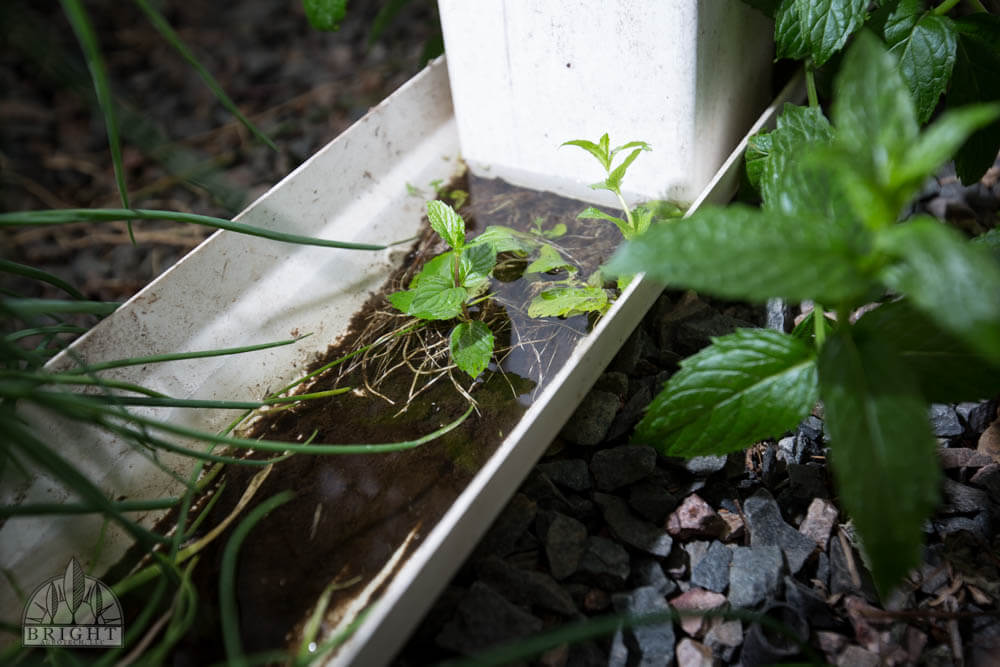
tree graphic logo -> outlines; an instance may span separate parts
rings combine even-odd
[[[86,575],[78,561],[74,557],[68,564],[64,573],[48,580],[35,589],[25,607],[22,620],[22,641],[24,646],[49,646],[110,648],[123,646],[123,625],[122,608],[117,598],[110,588],[97,579]]]

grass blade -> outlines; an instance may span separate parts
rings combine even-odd
[[[320,239],[301,235],[280,232],[220,218],[189,213],[146,209],[129,209],[61,209],[28,211],[0,214],[0,227],[9,226],[26,226],[64,224],[83,221],[98,222],[116,221],[129,219],[156,220],[170,220],[195,224],[216,228],[283,242],[324,247],[359,250],[384,250],[386,245],[362,244]]]
[[[273,150],[278,150],[275,144],[247,118],[241,112],[236,105],[223,90],[217,81],[198,60],[190,50],[183,42],[166,19],[145,0],[134,0],[136,4],[146,15],[154,27],[169,44],[194,68],[222,105],[236,117],[250,132]]]
[[[36,268],[11,261],[0,259],[0,272],[2,272],[19,275],[50,284],[63,290],[75,299],[85,300],[84,295],[71,285],[57,276],[42,270]]]
[[[79,0],[60,0],[65,14],[75,33],[86,58],[98,104],[103,114],[113,166],[114,175],[123,207],[128,209],[130,205],[125,179],[118,125],[106,67],[92,26],[86,11]],[[129,232],[133,245],[135,240],[129,220]]]
[[[105,316],[117,309],[120,304],[114,302],[76,301],[22,298],[24,299],[3,299],[0,303],[0,311],[6,311],[11,315],[24,319],[41,315],[52,314],[91,314]]]

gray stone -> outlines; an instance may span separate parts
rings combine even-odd
[[[706,476],[722,470],[726,466],[727,459],[727,455],[706,455],[689,458],[685,461],[684,466],[688,471],[695,475]]]
[[[557,579],[563,579],[571,575],[576,571],[587,548],[587,530],[583,523],[560,513],[554,513],[544,536],[544,543],[546,555],[552,575]]]
[[[639,557],[633,561],[630,582],[636,587],[653,587],[665,596],[671,595],[677,591],[677,583],[667,578],[659,562],[653,558]]]
[[[652,400],[652,391],[646,386],[642,385],[629,397],[615,418],[606,437],[609,441],[622,436],[630,432],[641,417]]]
[[[831,539],[829,552],[830,570],[830,593],[835,595],[839,593],[849,594],[856,592],[870,602],[879,600],[870,574],[864,566],[860,557],[854,549],[848,545],[849,552],[845,552],[840,538],[835,536]],[[856,583],[852,570],[859,577]],[[853,562],[853,569],[849,564]]]
[[[755,667],[780,663],[799,654],[800,650],[798,642],[786,635],[766,629],[759,623],[751,623],[747,630],[741,653],[741,662],[744,667]],[[799,616],[796,610],[785,604],[776,603],[766,606],[763,613],[783,625],[800,638],[807,639],[809,635],[809,626],[806,618]]]
[[[542,621],[513,604],[488,586],[477,581],[459,603],[455,615],[444,627],[435,640],[439,646],[470,656],[498,643],[523,638],[540,631],[543,625]]]
[[[861,647],[856,645],[849,645],[839,657],[836,663],[838,667],[878,667],[881,663],[879,655]]]
[[[617,396],[609,392],[598,390],[591,390],[584,398],[561,432],[562,437],[575,444],[585,446],[592,446],[602,442],[612,423],[619,407],[619,400]]]
[[[636,483],[630,487],[628,504],[637,512],[645,518],[657,524],[661,524],[677,506],[680,500],[668,491],[665,487],[647,480]]]
[[[655,525],[639,518],[632,514],[625,502],[616,496],[594,492],[593,499],[602,508],[604,518],[613,532],[622,542],[656,556],[665,557],[670,553],[673,541],[669,534]]]
[[[800,616],[809,620],[811,627],[818,629],[834,629],[837,625],[837,621],[830,608],[824,596],[813,589],[806,586],[790,576],[785,576],[784,581],[784,591],[785,599],[790,606],[797,611]]]
[[[945,404],[932,404],[929,409],[929,416],[934,434],[939,437],[950,438],[956,437],[962,435],[964,428],[959,419],[958,413],[952,406]]]
[[[567,616],[574,616],[579,612],[568,592],[561,588],[551,575],[541,572],[526,570],[510,565],[499,557],[492,556],[478,562],[477,570],[483,582],[516,604],[524,604]]]
[[[790,463],[787,468],[790,491],[794,497],[805,500],[816,498],[827,498],[829,495],[826,482],[826,468],[818,464],[808,464]]]
[[[624,630],[619,628],[612,637],[607,663],[608,667],[628,667],[629,661],[629,651],[625,643]]]
[[[625,642],[629,649],[630,665],[657,667],[673,664],[675,643],[674,623],[669,618],[659,623],[635,625],[625,630]],[[670,612],[670,608],[664,596],[654,587],[641,587],[629,592],[613,596],[613,604],[617,612],[632,615],[640,615]]]
[[[536,466],[539,471],[543,473],[556,484],[565,488],[575,491],[585,491],[590,489],[592,484],[588,466],[586,461],[582,459],[563,459],[540,463]]]
[[[504,556],[512,552],[519,539],[535,519],[537,511],[537,504],[525,495],[521,493],[517,493],[506,506],[480,542],[476,549],[476,554]]]
[[[981,489],[954,481],[948,478],[944,478],[942,487],[945,500],[943,509],[947,513],[978,513],[989,509],[990,502],[988,494]]]
[[[796,433],[809,440],[817,444],[821,445],[825,435],[825,426],[823,420],[813,415],[809,415],[799,424]]]
[[[720,618],[714,618],[709,620],[709,628],[703,639],[704,644],[710,648],[716,656],[726,664],[730,664],[736,649],[743,644],[743,631],[742,624],[738,619],[728,620]]]
[[[720,542],[716,541],[711,543],[706,554],[697,564],[692,566],[691,579],[692,585],[716,592],[723,593],[729,584],[730,566],[732,559],[732,550]]]
[[[774,545],[780,547],[787,559],[790,571],[794,574],[798,572],[809,557],[817,548],[816,542],[801,533],[784,521],[777,503],[766,489],[760,489],[744,502],[744,512],[751,537],[751,546],[763,546]]]
[[[612,361],[609,366],[611,370],[631,375],[635,375],[642,365],[643,360],[656,353],[656,344],[640,325],[630,335]]]
[[[697,565],[704,558],[708,551],[710,544],[708,541],[697,540],[684,543],[682,547],[688,556],[689,572],[693,570]]]
[[[641,480],[649,476],[656,467],[656,452],[652,447],[641,445],[624,445],[597,451],[591,459],[590,468],[595,480],[597,488],[603,491],[610,491]]]
[[[970,483],[984,489],[995,503],[1000,503],[1000,464],[992,463],[978,470],[970,479]]]
[[[729,582],[728,602],[735,608],[748,608],[756,606],[770,596],[776,595],[782,581],[782,573],[784,566],[781,550],[776,546],[734,547]]]
[[[590,576],[601,587],[613,589],[622,587],[628,579],[630,571],[629,557],[627,551],[618,544],[606,538],[598,536],[592,536],[588,538],[586,550],[581,558],[577,571]]]
[[[971,435],[978,435],[982,433],[997,416],[997,409],[995,401],[985,401],[983,402],[971,402],[961,403],[956,406],[956,411],[967,426],[968,430]]]
[[[737,327],[753,327],[752,323],[730,317],[712,309],[707,312],[707,317],[687,320],[679,324],[674,331],[674,338],[677,351],[684,353],[693,353],[710,344],[712,338],[732,333]]]
[[[623,372],[613,371],[609,371],[602,374],[595,383],[593,388],[614,394],[623,399],[628,395],[629,387],[629,379],[627,374]]]

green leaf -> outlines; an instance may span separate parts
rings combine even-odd
[[[608,268],[610,273],[631,274],[642,271],[658,282],[677,287],[686,287],[724,297],[762,302],[771,297],[780,297],[795,301],[814,299],[823,303],[851,301],[865,294],[872,283],[860,267],[863,258],[854,247],[865,243],[865,233],[822,224],[807,224],[800,220],[777,214],[768,214],[743,205],[735,204],[728,207],[703,207],[689,217],[653,227],[642,236],[625,244],[611,259]]]
[[[459,323],[451,332],[450,341],[451,357],[458,367],[474,379],[480,375],[486,368],[492,356],[494,345],[494,337],[489,327],[479,320]]]
[[[797,6],[796,0],[782,0],[775,13],[775,31],[776,59],[786,58],[800,60],[809,55],[809,47],[806,35]]]
[[[346,14],[347,6],[347,0],[302,0],[307,19],[314,29],[325,31],[335,31],[339,29],[340,25]]]
[[[815,360],[811,348],[802,341],[786,334],[770,330],[739,329],[735,333],[713,339],[712,345],[681,362],[681,370],[672,376],[661,393],[655,397],[636,430],[633,441],[655,446],[667,455],[690,456],[727,453],[745,448],[760,440],[777,435],[795,427],[815,405],[818,395]]]
[[[806,148],[813,145],[829,143],[833,135],[833,130],[821,109],[786,104],[778,119],[776,128],[769,136],[769,151],[763,163],[760,179],[760,189],[765,208],[777,210],[788,210],[787,206],[780,201],[786,193],[781,182],[790,164],[797,162]]]
[[[898,300],[880,306],[862,316],[854,327],[860,337],[879,338],[892,346],[906,367],[917,379],[922,394],[927,401],[939,403],[951,403],[987,399],[1000,394],[1000,367],[988,363],[972,348],[942,328],[932,319],[903,300]]]
[[[972,239],[972,244],[981,245],[987,248],[992,252],[995,259],[1000,263],[1000,228],[994,228],[985,233]]]
[[[610,171],[610,164],[611,158],[608,151],[608,146],[609,140],[607,134],[604,134],[598,144],[582,139],[568,141],[563,143],[562,146],[570,145],[580,147],[587,151],[599,161],[606,171]]]
[[[611,150],[609,154],[612,159],[621,151],[636,147],[644,151],[651,151],[652,149],[648,143],[643,141],[632,141],[615,148]]]
[[[554,247],[547,245],[542,245],[539,250],[539,256],[525,268],[524,274],[537,273],[544,273],[555,270],[566,270],[572,273],[577,271],[576,267],[566,261]]]
[[[491,244],[481,244],[468,247],[463,251],[459,271],[460,283],[464,285],[470,280],[477,281],[488,277],[496,264],[497,252]]]
[[[895,58],[887,52],[874,35],[866,31],[858,35],[853,46],[848,50],[835,83],[835,93],[831,117],[837,129],[837,142],[856,157],[858,162],[876,183],[886,183],[897,165],[901,164],[906,153],[918,134],[918,127],[913,100],[898,68]]]
[[[626,220],[608,214],[594,207],[589,207],[576,216],[580,219],[597,219],[611,222],[617,226],[624,237],[631,231]]]
[[[564,317],[592,311],[602,313],[607,310],[609,303],[606,290],[595,287],[567,287],[551,289],[541,293],[532,300],[528,308],[528,317]]]
[[[421,270],[413,279],[409,287],[413,289],[423,286],[432,286],[439,289],[444,289],[455,286],[454,263],[455,252],[449,251],[437,256],[425,263]]]
[[[759,133],[749,138],[744,158],[747,177],[750,184],[756,191],[760,191],[763,172],[772,147],[773,138],[771,133]]]
[[[485,244],[491,245],[498,254],[504,252],[512,252],[523,256],[530,253],[536,247],[537,242],[530,239],[520,232],[508,227],[496,225],[490,225],[484,231],[469,242],[470,246]]]
[[[898,58],[901,71],[915,100],[918,122],[925,123],[931,116],[941,95],[947,87],[955,61],[957,45],[957,33],[953,22],[950,18],[929,13],[922,17],[907,37],[893,46],[892,51]]]
[[[864,21],[867,0],[795,0],[795,7],[798,13],[802,31],[815,67],[820,67],[835,53],[841,49],[852,34],[859,29]]]
[[[774,18],[776,12],[780,3],[780,0],[743,0],[744,3],[758,10],[770,18]]]
[[[412,290],[404,290],[389,294],[387,298],[396,309],[403,313],[409,313],[415,292]]]
[[[920,185],[942,165],[950,159],[955,152],[976,130],[996,121],[1000,116],[1000,104],[980,104],[947,111],[923,132],[917,141],[911,145],[893,180],[900,187],[906,187],[908,194],[912,194]]]
[[[880,33],[888,46],[892,47],[904,40],[910,35],[924,11],[923,0],[890,0],[884,3],[874,12],[869,22],[870,27]]]
[[[955,21],[959,32],[956,60],[946,101],[950,108],[979,102],[1000,101],[1000,53],[1000,17],[983,13],[976,13]],[[975,183],[993,164],[1000,146],[1000,119],[975,133],[965,144],[955,158],[956,172],[964,183]]]
[[[623,179],[628,168],[635,160],[644,149],[642,148],[637,148],[630,153],[620,165],[613,169],[606,180],[606,184],[609,189],[619,190]]]
[[[450,287],[443,289],[427,286],[422,286],[412,290],[413,297],[406,314],[425,320],[448,320],[458,317],[462,312],[462,306],[468,297],[468,291],[462,287]]]
[[[645,233],[651,225],[653,218],[653,212],[643,207],[637,207],[632,210],[633,220],[633,227],[628,234],[622,234],[625,238],[630,240]]]
[[[819,362],[820,393],[824,402],[825,422],[831,435],[832,465],[841,501],[853,519],[871,563],[874,580],[881,593],[886,596],[921,559],[922,526],[936,505],[939,480],[935,441],[928,421],[925,403],[917,388],[917,382],[891,346],[875,338],[851,339],[845,331],[829,339],[823,347]]]
[[[440,235],[442,239],[452,247],[457,249],[463,247],[465,243],[465,222],[457,212],[449,205],[439,200],[427,202],[427,213],[431,228]]]
[[[986,248],[969,242],[958,232],[928,217],[921,217],[880,231],[877,244],[897,260],[882,270],[881,278],[888,287],[909,296],[913,305],[933,318],[936,323],[969,344],[994,363],[1000,363],[1000,266]]]

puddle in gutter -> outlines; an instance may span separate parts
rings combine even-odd
[[[332,456],[297,455],[275,466],[247,509],[283,490],[295,491],[295,500],[277,508],[256,526],[241,548],[236,585],[244,647],[248,653],[285,648],[298,650],[302,626],[325,587],[333,581],[349,583],[333,593],[320,636],[325,637],[341,621],[346,607],[370,584],[412,534],[403,558],[394,567],[406,560],[492,454],[593,323],[586,317],[530,319],[525,313],[533,289],[529,280],[493,280],[496,310],[478,314],[491,321],[498,349],[505,348],[499,370],[493,363],[478,383],[456,370],[452,374],[479,404],[478,412],[446,436],[412,450],[387,454]],[[392,356],[369,360],[365,366],[345,364],[320,376],[307,390],[314,391],[349,386],[356,391],[264,415],[253,424],[250,436],[300,443],[315,432],[315,443],[381,443],[415,439],[461,417],[468,405],[447,375],[441,375],[401,411],[413,389],[426,383],[401,359],[425,345],[439,345],[448,338],[449,323],[434,324],[395,348]],[[606,259],[622,238],[611,223],[575,219],[586,203],[470,176],[450,185],[470,193],[461,210],[471,238],[491,224],[529,231],[539,216],[546,230],[562,222],[570,231],[550,241],[577,267],[583,280]],[[332,347],[313,369],[354,350],[358,331],[371,340],[405,322],[403,316],[392,316],[384,295],[406,285],[424,262],[445,249],[428,230],[408,255],[409,264],[396,272],[353,320],[347,336]],[[227,484],[205,526],[216,524],[233,509],[257,468],[229,466],[225,473]],[[213,598],[224,535],[195,571],[205,598]],[[179,646],[202,661],[220,646]],[[380,369],[394,368],[376,383]],[[548,281],[564,278],[564,274],[541,277]],[[410,366],[420,364],[419,355],[411,357]],[[198,632],[208,642],[213,634]]]

